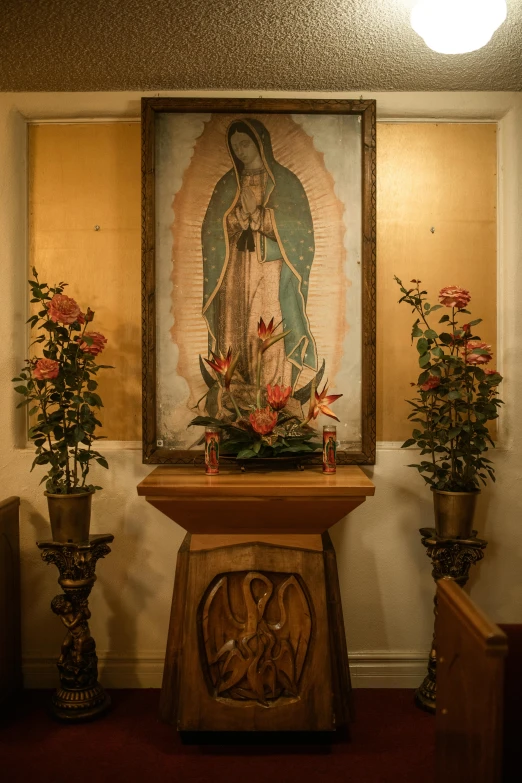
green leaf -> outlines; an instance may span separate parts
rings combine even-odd
[[[325,361],[324,358],[321,367],[313,380],[297,391],[293,393],[293,397],[303,404],[305,404],[310,398],[312,388],[312,384],[315,379],[315,388],[318,387],[323,377],[325,370]]]
[[[402,444],[401,448],[407,448],[415,444],[417,440],[413,439],[408,439]]]
[[[423,334],[423,332],[418,325],[418,319],[413,326],[412,331],[412,339],[417,337],[421,337]]]
[[[451,440],[458,436],[462,431],[462,427],[453,427],[455,428],[451,428],[448,432],[448,438]]]
[[[103,457],[98,457],[95,461],[103,467],[107,469],[109,468],[109,466],[106,459]]]
[[[28,392],[28,390],[26,386],[18,386],[14,388],[14,391],[21,394],[27,394]]]
[[[449,315],[445,314],[440,318],[439,323],[443,323],[449,321],[450,319]]]
[[[420,338],[417,342],[417,349],[420,354],[424,354],[427,351],[428,347],[428,343],[426,339],[424,338]]]
[[[429,339],[436,339],[438,338],[438,334],[432,329],[426,329],[424,333],[425,337]]]
[[[216,383],[216,379],[212,377],[212,376],[207,369],[201,355],[199,355],[199,364],[201,373],[204,380],[206,384],[209,389]]]
[[[248,449],[244,449],[237,454],[237,459],[242,459],[249,458],[257,456],[255,451],[250,448],[246,448]]]
[[[431,360],[431,356],[429,351],[422,355],[419,359],[419,365],[420,367],[424,367],[428,365],[429,364]]]

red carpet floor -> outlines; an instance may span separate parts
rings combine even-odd
[[[434,718],[414,708],[412,690],[355,690],[356,721],[353,725],[351,739],[324,746],[211,746],[183,745],[174,729],[157,719],[159,690],[117,690],[111,692],[113,707],[108,715],[96,722],[77,725],[61,725],[48,716],[46,708],[50,693],[43,691],[27,691],[15,715],[6,723],[0,724],[0,780],[4,783],[102,783],[137,782],[164,783],[304,783],[314,781],[328,783],[434,783]]]

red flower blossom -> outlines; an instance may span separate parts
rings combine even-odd
[[[283,409],[288,401],[292,390],[291,385],[285,388],[278,385],[271,387],[271,385],[267,383],[267,397],[269,405],[272,409],[277,411]]]
[[[439,299],[442,304],[448,307],[454,307],[458,309],[462,309],[466,307],[471,298],[469,291],[457,286],[449,286],[440,290],[439,295]]]
[[[273,430],[277,423],[277,412],[268,407],[262,409],[258,409],[251,413],[249,417],[251,426],[258,434],[265,435],[269,434]]]
[[[77,338],[80,345],[80,348],[82,352],[96,357],[105,347],[107,340],[101,333],[95,332],[85,332],[83,336]],[[85,337],[89,339],[89,342],[85,341]]]
[[[471,340],[466,342],[464,352],[464,360],[469,365],[475,365],[486,364],[490,362],[492,358],[492,350],[491,345],[479,340]],[[479,350],[487,351],[487,353],[479,354],[473,352]]]
[[[78,321],[81,314],[80,308],[75,300],[65,295],[59,294],[55,294],[51,300],[47,305],[49,316],[53,322],[68,325]]]
[[[59,362],[48,358],[41,358],[36,363],[33,369],[33,376],[39,380],[44,380],[53,379],[57,377],[59,373]]]
[[[258,336],[261,341],[260,349],[262,354],[272,345],[290,333],[290,330],[277,334],[273,334],[279,325],[274,326],[274,319],[273,317],[266,326],[263,319],[261,316],[258,326]]]
[[[226,390],[229,390],[234,371],[240,355],[238,355],[232,359],[232,348],[229,347],[226,357],[220,357],[213,353],[212,354],[213,360],[205,359],[205,362],[219,375],[223,376]]]
[[[327,395],[328,390],[327,381],[319,394],[316,390],[315,393],[315,399],[311,402],[307,417],[304,423],[306,423],[312,419],[317,419],[319,413],[322,413],[338,421],[339,421],[338,417],[327,407],[342,396],[342,394],[336,395]]]
[[[430,375],[426,382],[423,383],[420,387],[421,390],[426,392],[431,391],[437,388],[441,384],[440,378],[434,375]]]
[[[276,327],[274,327],[274,318],[272,317],[271,321],[266,326],[263,319],[261,316],[258,326],[258,336],[260,340],[265,340],[271,337]]]

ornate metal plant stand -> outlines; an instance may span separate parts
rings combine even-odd
[[[95,570],[97,561],[110,553],[109,543],[113,541],[114,535],[90,535],[89,543],[79,544],[49,541],[37,542],[37,546],[42,550],[42,559],[57,566],[60,574],[59,583],[64,593],[54,597],[51,603],[52,611],[61,619],[67,630],[57,664],[60,680],[60,686],[53,695],[51,709],[54,716],[68,722],[92,719],[102,714],[110,705],[110,699],[98,681],[96,646],[90,632],[88,621],[91,615],[88,605],[88,599],[93,585],[96,580]]]
[[[428,556],[432,561],[433,568],[432,573],[435,582],[444,577],[454,580],[462,587],[467,583],[471,566],[483,558],[487,542],[476,537],[478,532],[473,530],[470,539],[451,539],[438,537],[434,528],[421,528],[419,531]],[[437,657],[435,631],[429,656],[427,674],[415,694],[415,702],[418,707],[430,713],[436,713],[436,663]],[[437,615],[437,600],[435,594],[434,601],[434,614]]]

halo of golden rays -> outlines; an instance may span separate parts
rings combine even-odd
[[[327,374],[333,384],[341,364],[343,340],[348,326],[345,311],[347,281],[343,267],[345,259],[343,205],[335,195],[333,178],[325,167],[323,155],[315,149],[313,139],[288,115],[263,115],[253,116],[265,125],[270,134],[275,159],[294,173],[300,180],[308,197],[314,228],[315,253],[310,275],[307,311],[312,334],[315,338],[319,362],[326,361]],[[173,241],[172,260],[172,313],[174,320],[171,336],[179,351],[177,371],[187,382],[191,393],[187,405],[191,408],[207,389],[199,369],[199,355],[207,356],[208,344],[206,323],[202,315],[203,287],[203,264],[201,238],[202,223],[213,191],[218,181],[232,166],[226,143],[226,131],[231,122],[243,115],[219,114],[211,117],[195,144],[193,156],[184,174],[182,184],[173,201],[174,220],[172,226]],[[305,369],[299,378],[298,387],[305,385],[314,373]]]

